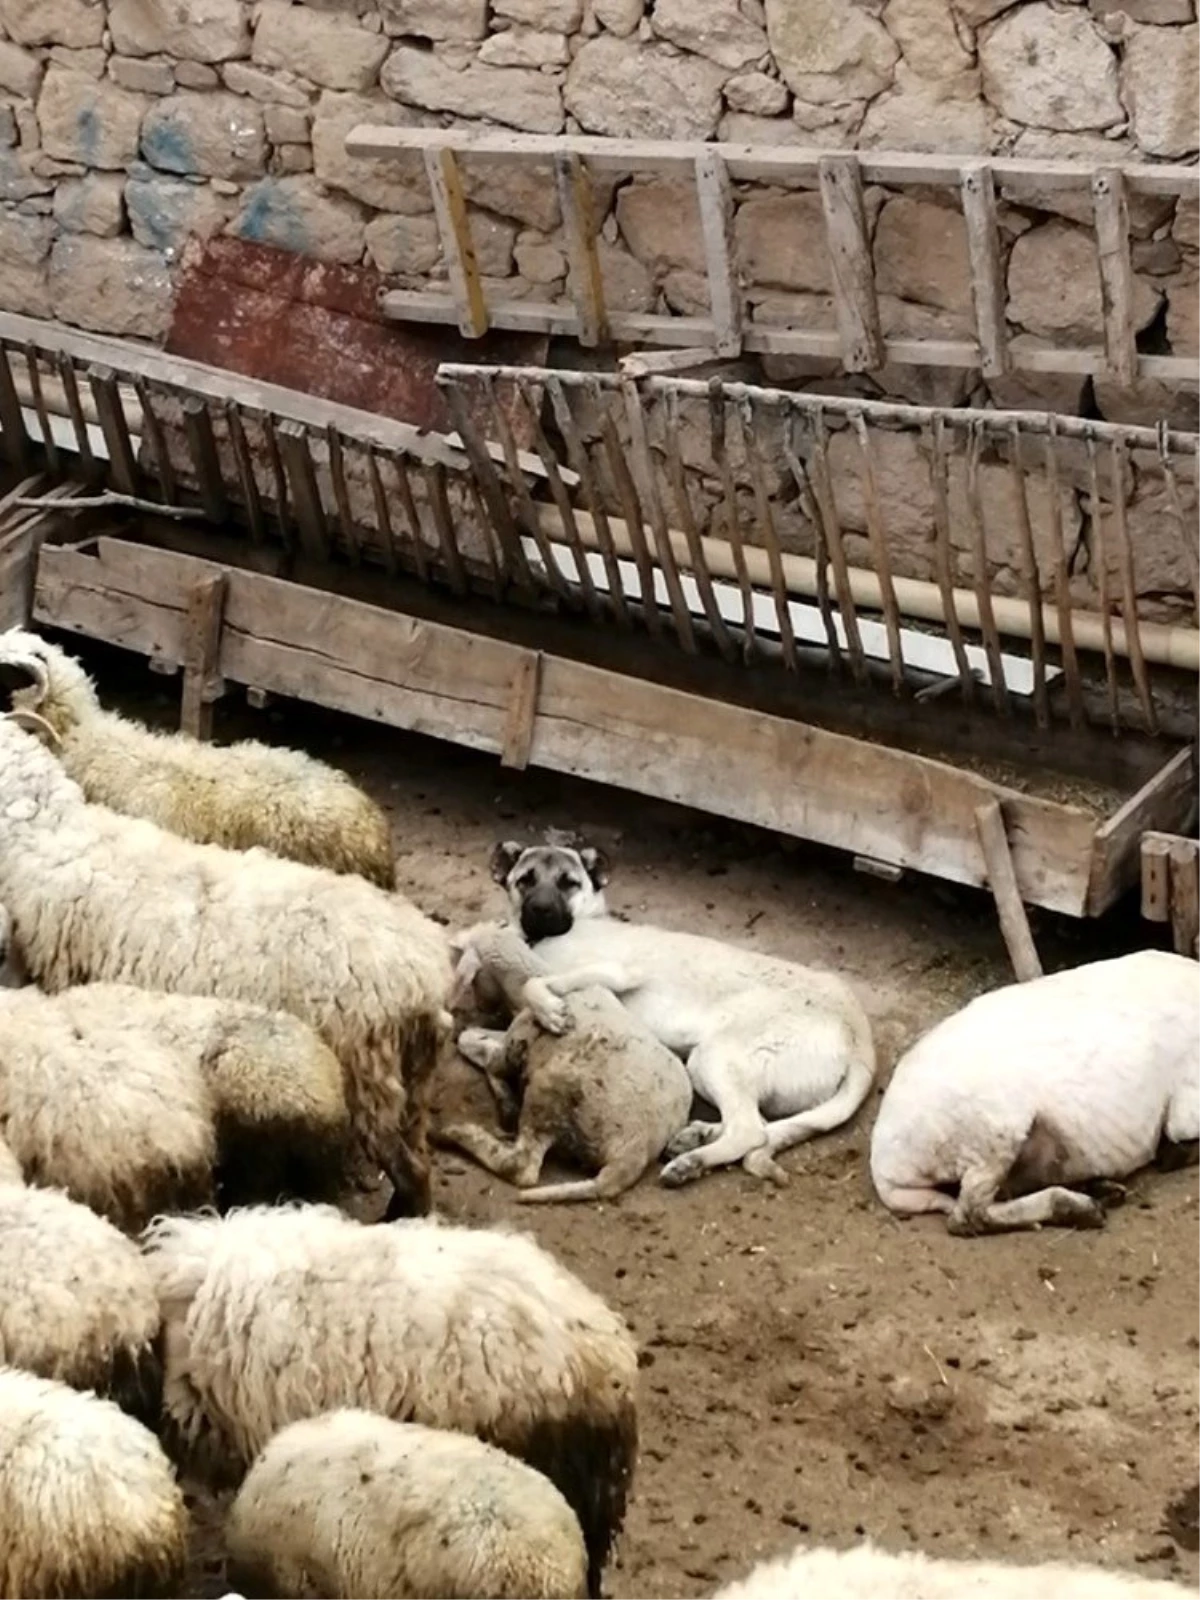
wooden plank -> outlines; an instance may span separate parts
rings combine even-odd
[[[441,385],[441,391],[456,430],[466,449],[474,478],[480,491],[488,519],[502,554],[504,577],[532,588],[533,580],[522,548],[520,534],[494,464],[483,437],[473,419],[458,384],[452,381]]]
[[[883,366],[885,358],[875,285],[871,243],[867,228],[861,176],[856,156],[822,156],[817,164],[843,367],[850,372],[869,372]]]
[[[353,515],[345,474],[342,441],[337,429],[331,425],[325,430],[331,481],[339,526],[352,566],[359,566],[361,562],[361,546]]]
[[[628,606],[603,496],[598,486],[587,448],[563,386],[556,378],[550,378],[546,385],[558,429],[567,447],[568,457],[579,478],[588,512],[599,543],[609,589],[609,599],[619,626],[627,630],[632,628],[632,620]]]
[[[419,581],[425,582],[428,574],[428,564],[420,518],[412,490],[407,463],[402,455],[397,454],[388,457],[395,473],[398,496],[409,533],[410,550]]]
[[[586,348],[594,348],[608,339],[608,323],[603,278],[597,249],[598,227],[593,212],[591,182],[582,157],[560,150],[554,157],[554,168],[569,264],[568,285],[575,308],[577,323],[576,338]]]
[[[535,401],[528,387],[521,387],[520,394],[530,425],[530,432],[534,445],[544,464],[547,483],[561,520],[563,532],[573,558],[576,571],[576,584],[588,615],[596,622],[603,616],[603,608],[591,574],[586,551],[579,534],[575,511],[563,479],[555,453],[546,436],[540,419],[540,397]]]
[[[369,446],[366,453],[367,469],[381,552],[386,570],[391,575],[395,575],[399,570],[396,542],[386,493],[383,484],[377,452]]]
[[[1165,428],[1159,435],[1160,466],[1163,474],[1169,514],[1176,529],[1181,551],[1189,574],[1195,611],[1200,620],[1200,550],[1197,545],[1194,517],[1184,517],[1174,465],[1167,447]],[[1200,480],[1200,458],[1198,458],[1196,475]]]
[[[883,519],[883,512],[876,480],[870,434],[860,413],[854,420],[854,429],[861,457],[863,498],[873,563],[878,578],[888,645],[889,663],[894,694],[901,695],[905,687],[900,615],[897,604]]]
[[[1161,923],[1168,922],[1170,917],[1170,848],[1173,835],[1149,831],[1141,837],[1141,914],[1144,919]]]
[[[726,661],[736,660],[737,650],[719,608],[692,508],[685,470],[679,446],[680,426],[677,394],[672,390],[666,397],[665,451],[667,472],[678,521],[687,545],[689,563],[707,623],[720,653]]]
[[[455,304],[459,331],[467,338],[479,337],[487,331],[489,323],[457,160],[452,150],[444,147],[425,149],[425,167],[441,242],[443,256]]]
[[[171,505],[178,504],[178,488],[167,442],[161,424],[154,408],[153,397],[149,386],[143,378],[137,378],[134,385],[142,415],[142,436],[148,448],[153,470],[159,485],[159,491],[164,503]],[[229,401],[230,411],[235,410],[233,403]]]
[[[732,188],[725,163],[712,145],[703,145],[694,158],[694,175],[706,264],[715,353],[723,357],[735,357],[741,353],[743,313],[741,293],[734,268],[731,241],[733,214]]]
[[[960,195],[971,268],[971,283],[980,356],[980,369],[984,377],[1000,377],[1010,369],[1006,314],[1007,297],[1001,258],[993,175],[987,162],[965,166],[961,176]]]
[[[999,788],[976,774],[880,745],[546,654],[529,764],[673,801],[982,888],[986,872],[976,833],[975,812],[991,798],[1002,801],[1010,826],[1013,863],[1022,900],[1076,916],[1082,911],[1095,820],[1081,810]],[[500,754],[521,647],[258,574],[231,570],[219,664],[223,678]],[[97,556],[47,547],[38,576],[37,618],[149,653],[180,658],[186,593],[213,565],[161,550],[131,546],[127,571],[110,565],[115,540],[103,539]]]
[[[285,550],[289,555],[293,550],[292,519],[286,471],[273,417],[270,413],[264,413],[260,419],[266,452],[274,486],[276,513],[281,539]]]
[[[1120,732],[1120,699],[1113,646],[1109,563],[1095,442],[1090,435],[1086,442],[1089,494],[1091,505],[1092,558],[1096,570],[1099,607],[1102,622],[1107,700],[1111,730],[1116,737]]]
[[[796,485],[802,510],[814,528],[814,556],[816,596],[825,634],[831,669],[836,671],[841,666],[841,650],[830,598],[828,541],[822,516],[806,470],[796,451],[794,440],[784,439],[784,457]]]
[[[743,453],[750,470],[760,540],[768,558],[771,593],[780,634],[780,646],[785,667],[794,674],[797,669],[797,655],[788,594],[777,530],[763,462],[756,440],[756,416],[752,401],[747,398],[737,407]]]
[[[236,466],[242,504],[246,514],[252,541],[256,545],[264,543],[267,537],[267,528],[257,483],[253,469],[253,463],[239,408],[234,401],[228,401],[225,408],[226,424]]]
[[[747,565],[741,530],[741,520],[727,440],[728,412],[720,379],[710,382],[709,396],[710,452],[721,484],[725,517],[725,536],[731,552],[741,599],[745,653],[748,660],[753,658],[758,648],[754,610],[754,592]]]
[[[1099,916],[1138,880],[1140,837],[1147,831],[1179,832],[1191,825],[1196,803],[1196,768],[1194,751],[1189,747],[1179,750],[1101,825],[1096,834],[1087,897],[1087,915]]]
[[[225,690],[219,674],[220,641],[224,605],[228,584],[226,572],[197,576],[188,600],[183,646],[183,682],[180,726],[182,730],[196,739],[207,740],[212,737],[212,702]]]
[[[1122,169],[1115,165],[1102,168],[1092,174],[1091,188],[1101,287],[1107,375],[1123,388],[1135,384],[1138,371],[1128,208]]]
[[[46,457],[47,467],[51,473],[57,475],[60,467],[60,454],[53,432],[42,386],[38,352],[32,344],[26,344],[25,349],[25,361],[33,407],[38,420],[41,442]]]
[[[89,477],[95,469],[96,463],[89,437],[74,364],[66,350],[59,350],[56,355],[56,363],[76,441],[76,447],[83,473]]]
[[[842,621],[853,677],[860,683],[866,682],[868,671],[858,624],[857,614],[828,459],[827,438],[823,409],[819,404],[810,417],[812,432],[812,452],[810,462],[810,473],[829,550],[839,611]]]
[[[1001,805],[998,800],[991,799],[976,810],[976,826],[986,865],[988,882],[995,902],[1003,936],[1018,981],[1027,982],[1042,976],[1043,972],[1018,885]]]
[[[290,502],[294,510],[302,549],[307,556],[326,561],[331,553],[325,511],[320,497],[310,450],[308,432],[301,424],[287,419],[275,428],[275,435],[288,482]]]
[[[520,524],[526,535],[535,542],[546,582],[564,605],[574,610],[581,609],[582,601],[572,589],[554,557],[549,541],[544,532],[523,471],[520,466],[518,448],[506,407],[501,403],[491,373],[485,371],[479,378],[489,402],[492,425],[501,446],[509,488],[515,501]]]
[[[223,523],[229,513],[223,478],[211,417],[205,399],[189,395],[182,403],[182,414],[186,439],[197,479],[201,501],[208,518],[215,523]]]
[[[630,455],[631,471],[641,503],[647,513],[658,564],[666,585],[675,632],[681,646],[688,654],[696,654],[697,648],[691,616],[683,593],[666,518],[658,490],[648,444],[641,398],[636,385],[626,378],[620,385],[630,437]]]
[[[1129,477],[1127,450],[1120,436],[1110,439],[1110,469],[1113,487],[1112,531],[1122,595],[1122,613],[1131,669],[1147,732],[1155,734],[1158,726],[1151,684],[1142,644],[1133,545],[1129,535],[1126,511],[1126,483]]]
[[[600,403],[601,433],[607,464],[625,520],[625,526],[638,576],[643,619],[651,637],[658,639],[661,629],[660,605],[654,580],[654,568],[646,538],[644,517],[637,490],[614,419],[610,411]],[[598,400],[598,389],[593,396]]]
[[[32,444],[26,426],[10,363],[11,352],[0,344],[0,436],[8,461],[18,469],[27,470],[32,456]]]
[[[523,651],[516,667],[505,724],[500,760],[502,766],[523,771],[528,765],[536,721],[539,684],[542,662],[542,651]]]
[[[1200,932],[1200,859],[1196,841],[1180,838],[1172,841],[1169,854],[1171,924],[1175,953],[1194,958],[1199,954],[1197,943]]]
[[[88,380],[109,458],[109,476],[116,491],[132,496],[137,494],[138,473],[130,436],[124,414],[116,375],[110,368],[94,364],[88,370]]]
[[[951,563],[952,549],[948,492],[948,449],[943,418],[938,416],[925,430],[929,450],[935,533],[935,573],[943,610],[943,620],[953,653],[963,701],[973,705],[975,692],[975,677],[968,658],[955,593]]]
[[[1075,644],[1072,608],[1069,586],[1070,576],[1060,493],[1059,465],[1055,434],[1052,430],[1044,439],[1044,456],[1053,539],[1054,585],[1058,624],[1058,634],[1068,698],[1069,719],[1073,728],[1082,728],[1084,721],[1082,687]]]
[[[422,472],[444,563],[451,588],[456,595],[463,596],[469,592],[469,585],[465,568],[456,538],[454,519],[450,508],[445,469],[436,463],[423,465]]]
[[[1046,663],[1046,645],[1041,593],[1041,582],[1032,530],[1028,498],[1028,483],[1023,458],[1023,437],[1016,419],[1008,423],[1010,473],[1017,512],[1018,540],[1021,557],[1022,576],[1028,605],[1035,718],[1039,729],[1047,729],[1050,724]]]
[[[979,468],[982,440],[982,427],[976,419],[970,426],[968,444],[967,473],[967,503],[971,532],[972,564],[975,591],[994,705],[1001,716],[1008,716],[1011,711],[1004,669],[1003,656],[994,610],[988,570],[985,513],[979,479]]]

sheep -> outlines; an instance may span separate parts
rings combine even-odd
[[[1102,1202],[1065,1185],[1124,1178],[1153,1159],[1162,1141],[1195,1141],[1200,1133],[1200,1024],[1196,1009],[1197,965],[1184,956],[1146,950],[992,991],[935,1026],[900,1060],[883,1099],[870,1143],[872,1180],[883,1204],[896,1213],[946,1212],[948,1230],[961,1236],[1051,1225],[1095,1227],[1104,1225]],[[957,1200],[942,1188],[958,1184]]]
[[[12,1368],[0,1370],[0,1597],[145,1596],[175,1593],[183,1578],[188,1522],[183,1498],[168,1459],[151,1432],[108,1400]]]
[[[150,1274],[138,1247],[102,1218],[60,1192],[25,1188],[17,1161],[5,1145],[0,1145],[0,1363],[108,1396],[148,1426],[156,1425],[161,1409],[162,1378],[159,1307]]]
[[[515,1143],[506,1143],[475,1123],[454,1123],[439,1129],[438,1141],[463,1149],[491,1172],[520,1186],[524,1202],[580,1201],[612,1198],[633,1186],[685,1124],[692,1104],[692,1084],[682,1061],[634,1018],[611,992],[598,986],[574,992],[569,1003],[572,1026],[561,1038],[545,1031],[538,1021],[542,966],[515,928],[482,923],[451,941],[463,953],[457,973],[460,985],[477,974],[495,982],[510,999],[527,1002],[504,1034],[480,1028],[465,1029],[458,1039],[459,1052],[484,1072],[504,1122],[511,1123],[519,1105],[519,1132]],[[553,1148],[598,1172],[592,1179],[535,1187],[544,1159]]]
[[[349,1126],[340,1064],[314,1031],[294,1016],[235,1001],[157,993],[122,984],[95,983],[47,995],[35,988],[0,992],[0,1113],[27,1175],[37,1183],[57,1185],[128,1230],[142,1227],[158,1209],[188,1209],[217,1199],[224,1206],[280,1197],[334,1199],[345,1177]]]
[[[396,888],[390,825],[383,811],[342,772],[302,752],[244,740],[223,748],[199,742],[184,734],[157,732],[101,707],[95,686],[79,662],[55,645],[33,633],[15,627],[0,634],[0,693],[14,705],[38,712],[56,734],[59,759],[90,800],[132,816],[143,817],[184,838],[240,850],[259,846],[283,857],[342,873],[356,873],[387,890]]]
[[[21,955],[36,981],[52,992],[78,982],[125,981],[143,988],[248,1001],[294,1014],[311,1025],[341,1060],[352,1129],[365,1157],[385,1170],[396,1188],[392,1209],[428,1210],[430,1202],[427,1130],[429,1088],[449,1019],[443,1005],[452,981],[446,934],[408,901],[362,880],[275,857],[259,849],[238,853],[178,838],[149,823],[91,804],[37,737],[17,724],[25,712],[0,718],[0,901],[8,906]]]
[[[578,1520],[558,1490],[540,1473],[474,1437],[391,1420],[363,1410],[341,1409],[288,1426],[272,1438],[253,1464],[230,1511],[226,1532],[231,1577],[253,1592],[297,1597],[313,1592],[334,1600],[418,1600],[433,1595],[454,1595],[466,1600],[568,1600],[585,1595],[587,1558]]]
[[[799,1546],[789,1556],[759,1564],[748,1576],[717,1591],[714,1600],[793,1600],[800,1595],[818,1600],[956,1600],[1065,1600],[1179,1600],[1184,1593],[1194,1592],[1174,1583],[1090,1565],[1056,1562],[1029,1565],[932,1557],[915,1550],[892,1554],[868,1542],[846,1550]]]
[[[557,1486],[580,1520],[588,1555],[589,1592],[596,1595],[604,1561],[621,1526],[636,1455],[637,1348],[623,1320],[530,1239],[513,1233],[451,1227],[431,1218],[367,1227],[324,1205],[235,1210],[225,1217],[156,1218],[143,1242],[164,1317],[164,1436],[173,1454],[215,1485],[236,1483],[271,1435],[289,1423],[344,1405],[475,1435],[538,1468]]]

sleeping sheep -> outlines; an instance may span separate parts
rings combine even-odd
[[[579,1525],[569,1505],[546,1477],[500,1450],[468,1435],[397,1422],[365,1410],[342,1409],[290,1425],[272,1438],[252,1466],[231,1509],[226,1530],[231,1578],[253,1592],[298,1597],[315,1593],[332,1600],[420,1600],[433,1595],[453,1595],[462,1600],[569,1600],[586,1595],[587,1558]]]
[[[0,1145],[0,1363],[108,1396],[149,1426],[157,1425],[161,1403],[160,1313],[149,1271],[136,1245],[95,1213],[58,1192],[23,1187],[19,1166],[5,1145]]]
[[[430,1219],[368,1227],[328,1207],[250,1208],[221,1217],[159,1218],[147,1230],[144,1245],[164,1316],[164,1410],[171,1449],[215,1484],[237,1480],[273,1434],[286,1424],[347,1405],[431,1426],[475,1434],[542,1471],[558,1487],[580,1520],[587,1548],[590,1591],[596,1594],[604,1561],[622,1523],[636,1452],[636,1347],[622,1319],[529,1239],[505,1232],[449,1227]]]
[[[80,982],[119,981],[150,989],[247,1001],[294,1014],[311,1025],[340,1059],[353,1131],[367,1159],[385,1170],[396,1188],[394,1207],[429,1208],[428,1095],[449,1017],[444,1008],[451,977],[447,936],[409,902],[353,876],[343,876],[254,850],[238,853],[181,839],[146,822],[91,804],[35,735],[17,724],[27,714],[16,711],[0,719],[0,896],[10,912],[17,946],[34,979],[52,992]]]
[[[1200,1037],[1196,962],[1171,953],[1144,951],[994,990],[938,1024],[902,1057],[886,1090],[872,1135],[870,1160],[873,1183],[885,1207],[902,1214],[946,1212],[948,1231],[958,1234],[992,1233],[1051,1224],[1093,1228],[1104,1223],[1102,1203],[1070,1185],[1126,1177],[1155,1158],[1164,1140],[1176,1146],[1200,1137]],[[957,1199],[945,1191],[957,1184]]]
[[[349,1127],[340,1064],[314,1031],[294,1016],[235,1001],[163,994],[122,984],[96,983],[46,995],[36,988],[0,991],[0,1111],[7,1137],[29,1181],[60,1187],[127,1230],[141,1228],[159,1210],[192,1208],[215,1200],[227,1205],[281,1197],[332,1199],[345,1179]]]
[[[514,927],[482,923],[451,941],[460,951],[459,984],[479,976],[498,985],[511,1004],[524,1005],[504,1034],[481,1028],[465,1029],[458,1039],[459,1052],[484,1072],[504,1124],[517,1117],[518,1137],[509,1144],[475,1123],[448,1124],[439,1130],[439,1141],[463,1149],[493,1173],[521,1187],[520,1200],[534,1203],[612,1198],[634,1185],[686,1122],[692,1102],[692,1086],[683,1062],[635,1019],[610,991],[596,986],[574,992],[568,1003],[570,1022],[564,1035],[547,1032],[541,1021],[542,964]],[[544,1160],[551,1149],[598,1174],[593,1178],[535,1188]]]
[[[1190,1591],[1172,1583],[1093,1566],[1055,1562],[1032,1565],[936,1558],[914,1551],[892,1554],[867,1543],[847,1550],[802,1546],[786,1557],[759,1565],[748,1577],[719,1590],[713,1600],[795,1600],[799,1595],[821,1600],[962,1600],[968,1595],[974,1600],[1177,1600]]]
[[[56,734],[59,759],[90,800],[151,821],[182,837],[239,850],[258,846],[288,858],[342,873],[357,873],[387,890],[396,887],[390,826],[384,813],[341,772],[302,752],[245,740],[223,748],[200,742],[182,733],[159,733],[101,707],[94,685],[80,664],[60,648],[30,631],[11,629],[0,634],[0,696],[8,703],[36,711]]]
[[[154,1435],[107,1400],[25,1372],[0,1367],[0,1581],[0,1597],[114,1596],[134,1597],[174,1593],[182,1580],[187,1538],[187,1518],[183,1497],[168,1461]]]

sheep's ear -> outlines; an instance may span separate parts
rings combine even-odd
[[[45,687],[45,679],[30,662],[23,660],[0,660],[0,709],[6,710],[11,708],[13,697],[17,692],[36,687]]]
[[[490,869],[493,880],[498,883],[504,883],[510,871],[523,852],[525,847],[517,841],[508,840],[497,844],[493,849],[490,860]]]
[[[595,847],[585,847],[579,852],[581,860],[595,888],[601,889],[610,881],[611,869],[609,858],[603,850]]]

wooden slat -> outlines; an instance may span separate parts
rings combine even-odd
[[[445,468],[438,463],[426,463],[421,467],[443,558],[451,586],[455,594],[462,596],[468,593],[469,587],[467,576],[455,534],[454,519],[450,508]]]
[[[149,386],[145,379],[137,377],[134,384],[142,415],[142,436],[148,448],[152,466],[164,503],[171,505],[178,504],[178,491],[176,478],[165,435],[154,407],[154,399]],[[229,402],[230,410],[236,410],[233,403]]]
[[[409,533],[410,549],[418,577],[423,583],[427,579],[428,565],[419,514],[412,490],[407,463],[404,457],[398,453],[386,457],[392,465],[396,478],[397,493]]]
[[[715,354],[724,357],[736,357],[742,349],[742,299],[732,259],[731,234],[733,211],[732,190],[725,162],[711,145],[704,145],[695,156],[694,175],[706,262]]]
[[[527,767],[532,746],[537,714],[537,705],[543,656],[541,651],[526,650],[521,653],[516,666],[505,723],[500,759],[502,766],[522,771]]]
[[[587,552],[579,536],[574,508],[561,474],[555,453],[544,432],[539,413],[539,401],[532,398],[528,389],[521,389],[521,397],[529,422],[534,446],[544,463],[548,487],[558,511],[576,569],[576,583],[589,616],[596,621],[603,615],[603,609],[587,560]]]
[[[351,564],[356,567],[361,564],[361,545],[354,521],[345,474],[342,440],[336,428],[330,423],[325,434],[328,454],[331,483],[339,528],[343,538]]]
[[[870,239],[868,235],[859,164],[854,156],[822,156],[818,163],[820,187],[843,365],[847,371],[871,371],[883,366],[885,358],[876,292]]]
[[[979,469],[982,441],[982,425],[976,421],[971,424],[968,443],[966,498],[971,531],[972,567],[980,621],[994,704],[1000,714],[1006,716],[1011,712],[999,633],[997,629],[988,570],[985,512],[979,481]]]
[[[582,158],[568,152],[558,152],[554,158],[554,167],[570,270],[568,282],[576,313],[578,342],[586,348],[594,348],[608,338],[608,323],[603,278],[597,247],[599,229],[593,211],[590,179]]]
[[[691,616],[682,589],[648,444],[641,399],[636,386],[631,380],[623,380],[620,386],[630,435],[630,453],[631,473],[651,529],[658,566],[662,571],[667,589],[676,637],[686,652],[696,654],[697,648]]]
[[[242,504],[246,514],[252,542],[257,545],[266,542],[267,528],[249,446],[239,408],[235,402],[228,401],[225,408],[226,425],[236,467]]]
[[[1197,943],[1200,932],[1200,858],[1196,841],[1179,838],[1172,841],[1169,854],[1170,890],[1170,908],[1173,943],[1175,952],[1193,959],[1200,953]]]
[[[10,365],[11,351],[0,344],[0,434],[8,461],[18,469],[27,469],[31,459],[31,442],[25,424],[20,401]]]
[[[677,393],[671,392],[666,398],[666,423],[664,434],[667,474],[676,510],[677,522],[685,537],[691,570],[699,595],[702,608],[715,642],[722,656],[728,661],[736,660],[737,650],[718,605],[694,516],[679,444],[680,428]]]
[[[768,557],[771,593],[780,634],[780,646],[785,667],[795,674],[798,665],[788,592],[770,494],[767,485],[765,469],[757,443],[757,417],[752,402],[746,398],[737,408],[743,452],[750,471],[760,541]]]
[[[598,487],[587,448],[575,419],[569,400],[562,385],[556,378],[551,378],[546,385],[558,428],[567,447],[568,458],[579,478],[585,503],[597,536],[609,588],[609,598],[619,625],[630,630],[632,624],[603,496]]]
[[[528,587],[533,587],[533,580],[522,548],[520,534],[486,443],[475,422],[460,390],[454,382],[441,386],[455,428],[466,449],[473,475],[483,499],[485,511],[501,552],[505,582],[514,580]]]
[[[1196,764],[1194,751],[1189,747],[1178,751],[1102,824],[1096,834],[1086,905],[1088,916],[1099,916],[1137,882],[1139,841],[1146,831],[1179,831],[1192,825],[1196,801]]]
[[[399,570],[396,538],[393,527],[387,495],[384,488],[377,452],[369,445],[366,452],[366,464],[381,552],[387,572],[394,576]]]
[[[1002,932],[1018,982],[1030,981],[1044,975],[1017,882],[1005,821],[999,801],[992,798],[976,810],[976,824],[987,873],[988,883],[995,901]]]
[[[661,611],[654,579],[654,568],[645,534],[644,515],[623,445],[611,412],[601,404],[601,432],[607,464],[622,510],[638,576],[643,618],[650,636],[657,639],[661,630]]]
[[[56,355],[55,362],[63,388],[68,411],[75,437],[81,468],[85,476],[89,476],[95,471],[96,463],[88,433],[74,365],[67,351],[59,350]]]
[[[468,475],[464,486],[471,510],[479,544],[485,552],[489,570],[491,594],[494,602],[500,603],[505,595],[507,567],[496,531],[490,520],[477,479],[472,475]],[[464,520],[460,513],[455,523],[456,530],[463,528]]]
[[[1017,512],[1018,540],[1021,558],[1022,576],[1028,605],[1035,716],[1038,727],[1046,730],[1050,723],[1046,665],[1046,646],[1041,591],[1041,582],[1032,530],[1028,499],[1028,485],[1023,458],[1023,437],[1016,419],[1008,424],[1010,473]]]
[[[735,483],[728,450],[728,413],[720,380],[715,378],[709,386],[710,453],[722,487],[726,538],[731,550],[741,599],[746,657],[751,658],[757,653],[757,638],[754,611],[754,592],[747,566]]]
[[[213,522],[220,523],[224,521],[229,511],[218,452],[211,418],[206,401],[199,397],[188,397],[181,403],[185,434],[198,483],[201,502],[207,515]]]
[[[1128,458],[1123,440],[1117,437],[1110,440],[1110,469],[1113,486],[1113,541],[1122,591],[1122,612],[1131,669],[1147,731],[1157,733],[1157,718],[1149,675],[1142,645],[1133,546],[1129,533],[1126,512],[1126,483],[1128,476]]]
[[[816,596],[825,634],[831,669],[836,671],[841,665],[841,650],[829,592],[829,564],[828,541],[822,515],[806,470],[795,448],[794,440],[785,438],[784,457],[796,485],[802,511],[813,527]]]
[[[1082,811],[996,786],[975,774],[900,750],[546,654],[529,764],[689,805],[880,860],[982,887],[986,872],[976,833],[975,810],[992,798],[1003,803],[1019,892],[1025,902],[1080,915],[1095,821]],[[523,649],[505,641],[388,611],[258,573],[230,571],[219,667],[223,679],[444,738],[497,755],[503,747],[515,674]],[[117,541],[104,539],[98,557],[47,547],[38,578],[37,619],[168,659],[181,659],[185,597],[196,577],[212,567],[173,553],[130,545],[124,573],[107,565]]]
[[[1094,437],[1088,437],[1086,447],[1093,542],[1092,558],[1096,569],[1099,606],[1103,629],[1103,650],[1105,666],[1106,688],[1110,725],[1114,736],[1120,734],[1120,710],[1119,691],[1113,647],[1109,561],[1095,443]]]
[[[223,611],[228,585],[227,575],[223,572],[197,577],[188,599],[183,649],[183,678],[180,729],[195,738],[209,740],[212,732],[212,702],[225,690],[219,674],[220,645]]]
[[[1163,476],[1169,514],[1176,529],[1180,547],[1189,574],[1195,611],[1200,621],[1200,550],[1197,543],[1195,517],[1184,517],[1174,464],[1167,448],[1165,427],[1159,434],[1160,465]],[[1197,456],[1197,482],[1200,483],[1200,450]]]
[[[1119,166],[1110,166],[1093,173],[1091,185],[1102,297],[1106,360],[1109,377],[1124,388],[1136,382],[1138,369],[1128,208],[1123,174]]]
[[[975,679],[967,653],[956,600],[952,568],[952,548],[948,491],[948,449],[943,418],[937,417],[925,431],[929,451],[935,534],[934,560],[936,580],[941,598],[944,623],[956,663],[964,703],[973,704],[975,694]]]
[[[117,379],[112,369],[98,365],[88,368],[88,380],[109,458],[109,476],[117,491],[131,496],[137,493],[138,477],[135,457],[123,410]]]
[[[286,420],[278,424],[274,431],[287,479],[291,504],[294,509],[302,549],[307,556],[322,561],[329,559],[330,549],[327,523],[316,480],[307,430],[297,422]]]
[[[573,591],[554,556],[544,532],[525,477],[520,465],[518,449],[506,408],[500,401],[491,374],[484,371],[480,379],[489,401],[492,426],[501,446],[510,491],[514,498],[521,527],[536,545],[546,581],[565,605],[575,610],[581,609],[582,599]]]
[[[882,508],[876,480],[870,434],[862,415],[858,413],[853,422],[861,459],[863,497],[873,564],[879,581],[884,619],[888,643],[889,663],[894,694],[900,695],[905,689],[900,617],[893,582]]]
[[[25,359],[34,411],[37,417],[48,468],[53,475],[59,472],[60,457],[59,449],[55,440],[42,388],[38,352],[31,343],[25,346]]]
[[[1163,833],[1147,832],[1141,838],[1141,916],[1147,920],[1162,923],[1170,920],[1170,849],[1172,836]]]
[[[858,682],[865,682],[867,678],[867,664],[861,641],[855,604],[828,459],[826,427],[822,408],[818,405],[810,418],[813,445],[810,463],[810,475],[816,496],[827,541],[834,578],[834,585],[853,675]]]
[[[425,149],[425,167],[441,241],[442,252],[456,308],[459,331],[466,337],[477,338],[487,331],[489,323],[457,159],[451,149],[444,147]]]
[[[1006,316],[1006,287],[1002,269],[992,169],[984,163],[966,167],[962,174],[960,193],[971,269],[973,302],[980,353],[980,369],[984,377],[998,377],[1008,372],[1009,362]]]
[[[290,554],[294,548],[292,528],[292,508],[285,468],[273,417],[269,412],[261,414],[260,421],[275,494],[276,515],[281,539],[286,553]]]
[[[1054,430],[1044,437],[1044,454],[1053,544],[1055,601],[1057,610],[1059,642],[1067,691],[1069,716],[1072,727],[1080,729],[1085,721],[1081,681],[1075,644],[1067,550],[1060,494],[1059,462]]]

